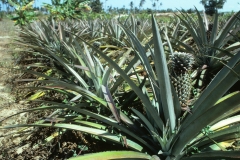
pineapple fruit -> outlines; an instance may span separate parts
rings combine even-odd
[[[170,77],[174,88],[176,92],[180,102],[180,104],[183,110],[189,110],[188,106],[188,102],[190,99],[190,98],[192,91],[192,82],[190,73],[192,69],[192,67],[195,61],[194,58],[194,56],[188,53],[180,52],[174,52],[170,57],[169,67],[170,71]]]

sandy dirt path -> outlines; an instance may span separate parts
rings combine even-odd
[[[18,46],[17,46],[12,43],[13,41],[13,36],[11,35],[6,35],[9,34],[13,34],[9,31],[4,31],[6,32],[0,32],[0,120],[1,120],[9,116],[18,112],[24,108],[24,106],[16,102],[15,103],[15,98],[13,92],[13,87],[12,83],[14,80],[14,73],[12,69],[10,68],[14,67],[13,53],[16,53],[18,49],[19,50]],[[11,136],[5,136],[17,131],[16,130],[18,129],[12,129],[10,130],[0,130],[0,151],[6,150],[7,148],[11,148],[11,146],[18,145],[20,142],[20,138]],[[0,126],[3,126],[15,124],[22,123],[26,122],[27,117],[26,113],[23,113],[0,122]],[[7,25],[3,23],[7,23],[8,27],[9,27],[13,27],[13,25],[14,24],[10,23],[11,26],[9,26],[8,20],[7,22],[1,21],[0,24],[0,28],[6,29],[3,25]],[[4,157],[3,153],[4,152],[0,153],[0,159],[4,159]]]

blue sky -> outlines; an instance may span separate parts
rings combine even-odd
[[[185,9],[194,8],[195,5],[199,10],[203,10],[204,9],[202,5],[198,2],[200,2],[200,0],[159,0],[158,4],[159,3],[162,3],[162,6],[160,6],[160,9],[169,9],[167,8],[176,9]],[[124,4],[126,8],[129,8],[129,5],[131,0],[100,0],[103,4],[103,6],[104,8],[109,6],[118,7],[120,8],[124,6]],[[224,6],[224,8],[219,11],[239,11],[240,7],[240,6],[238,3],[240,0],[227,0],[227,1]],[[144,3],[144,8],[152,8],[152,0],[146,0],[145,5]],[[132,0],[135,6],[139,7],[140,0]],[[38,4],[39,3],[44,1],[45,2],[50,3],[50,0],[36,0]]]
[[[156,3],[162,3],[162,6],[160,6],[160,9],[169,9],[167,8],[176,9],[185,9],[194,8],[195,5],[198,8],[196,9],[202,10],[204,9],[203,5],[200,4],[200,0],[160,0]],[[110,6],[112,5],[114,7],[121,7],[124,5],[128,8],[131,1],[129,0],[110,0],[104,1],[106,0],[100,0],[103,2],[104,6]],[[239,10],[240,6],[238,3],[240,0],[227,0],[222,10],[219,11],[237,11]],[[144,8],[152,8],[152,0],[146,0],[145,5],[144,3]],[[139,7],[140,0],[132,0],[135,6]]]
[[[162,6],[160,6],[160,9],[169,9],[167,8],[176,9],[185,9],[194,8],[195,5],[199,10],[203,10],[203,6],[198,2],[201,0],[159,0],[158,4],[162,2]],[[109,6],[122,8],[125,5],[126,8],[129,8],[129,3],[130,5],[131,0],[99,0],[103,3],[103,7],[106,8]],[[220,11],[239,11],[240,7],[240,5],[238,4],[240,1],[240,0],[227,0],[227,1],[224,6]],[[145,4],[144,4],[143,8],[152,8],[152,4],[151,6],[153,0],[146,0]],[[43,3],[41,2],[49,3],[52,1],[50,0],[35,0],[38,6],[41,6],[39,5]],[[137,6],[138,8],[140,0],[132,0],[134,4],[134,6]]]

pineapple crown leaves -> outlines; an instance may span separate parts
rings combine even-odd
[[[174,53],[170,55],[170,60],[169,65],[171,70],[177,72],[175,71],[179,72],[177,71],[184,72],[190,70],[191,70],[195,62],[195,59],[193,55],[189,53],[181,52],[174,52]]]

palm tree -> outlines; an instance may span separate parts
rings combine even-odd
[[[160,8],[161,5],[162,7],[162,2],[160,2],[158,6],[158,11]],[[160,0],[155,0],[158,2]]]
[[[132,0],[129,5],[132,12],[134,4]]]
[[[144,0],[140,0],[139,7],[139,11],[142,6],[143,8],[143,6],[146,1]]]
[[[153,2],[152,6],[154,11],[154,7],[156,12],[156,2]]]
[[[155,13],[158,8],[159,11],[159,7],[163,4],[160,2],[159,4],[159,0],[151,0],[152,2],[153,11],[155,8]],[[160,5],[157,5],[158,4]]]

